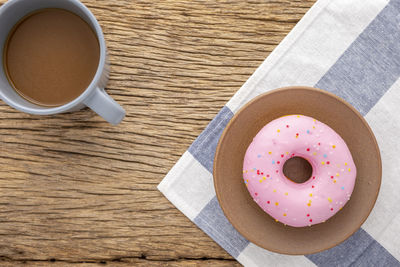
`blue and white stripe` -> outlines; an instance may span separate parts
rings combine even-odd
[[[237,260],[247,266],[314,266],[400,266],[400,180],[398,176],[400,169],[398,153],[400,149],[399,135],[400,131],[400,79],[400,0],[319,0],[219,113],[168,174],[159,186],[159,190],[179,209]],[[240,107],[254,97],[269,90],[290,85],[304,85],[322,88],[342,97],[358,109],[365,117],[374,131],[381,149],[383,165],[383,178],[381,190],[375,208],[360,230],[343,243],[329,250],[317,254],[302,256],[291,256],[281,255],[267,251],[256,246],[245,239],[232,227],[223,214],[215,196],[212,174],[213,159],[217,143],[226,125]]]

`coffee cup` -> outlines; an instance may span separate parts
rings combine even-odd
[[[5,49],[10,33],[20,21],[28,15],[40,10],[47,9],[61,9],[72,13],[78,16],[88,24],[97,38],[99,47],[99,53],[97,69],[94,67],[94,76],[87,88],[84,88],[81,94],[72,100],[59,106],[46,106],[38,104],[27,99],[19,94],[8,77],[7,70],[5,64],[0,64],[0,98],[7,104],[16,109],[30,114],[43,115],[49,115],[75,111],[88,107],[113,125],[120,123],[125,116],[125,110],[107,94],[104,89],[108,81],[109,70],[109,66],[107,58],[107,50],[102,30],[97,20],[87,7],[77,0],[11,0],[0,6],[0,62],[4,62],[5,53]]]

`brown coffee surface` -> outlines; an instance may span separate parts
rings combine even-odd
[[[78,16],[68,11],[60,9],[43,9],[28,16],[19,22],[10,33],[5,49],[4,62],[6,72],[10,82],[18,93],[26,99],[36,104],[44,106],[59,106],[67,103],[78,97],[90,84],[97,70],[100,54],[99,42],[95,34],[88,24]]]

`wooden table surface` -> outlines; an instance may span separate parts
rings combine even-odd
[[[238,266],[239,264],[163,197],[156,187],[174,164],[209,122],[302,17],[316,0],[198,1],[171,0],[165,1],[143,0],[139,1],[117,0],[85,0],[84,2],[97,17],[104,31],[111,62],[111,76],[107,91],[127,110],[127,116],[121,124],[115,127],[108,124],[88,109],[73,113],[47,117],[34,116],[21,113],[0,102],[0,266],[24,265],[29,266],[59,265],[64,266],[187,266]]]

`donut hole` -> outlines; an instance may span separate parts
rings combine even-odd
[[[301,157],[293,157],[286,161],[283,167],[283,172],[286,177],[293,182],[301,184],[307,181],[311,178],[313,169],[312,168],[311,164],[305,159]]]

